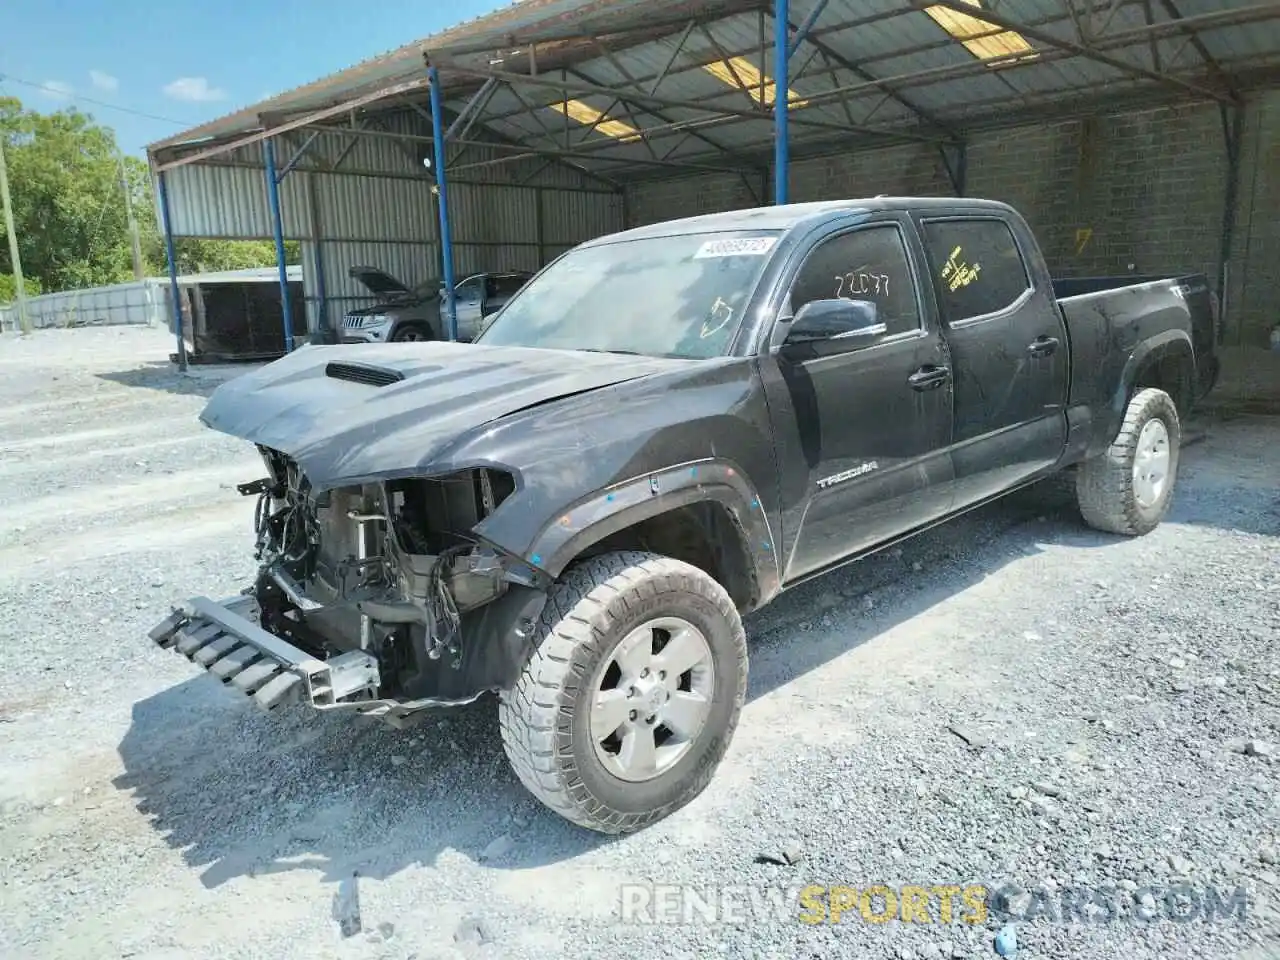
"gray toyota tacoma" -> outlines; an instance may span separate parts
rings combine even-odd
[[[521,782],[547,806],[577,824],[606,833],[632,832],[681,808],[705,788],[729,746],[744,702],[749,657],[742,619],[787,589],[1056,472],[1072,469],[1084,523],[1115,535],[1143,535],[1162,522],[1174,493],[1183,418],[1214,379],[1217,306],[1203,275],[1053,281],[1024,218],[1003,203],[965,199],[880,198],[771,207],[667,222],[596,239],[567,252],[520,289],[472,345],[436,342],[303,349],[219,387],[200,417],[206,425],[257,445],[265,472],[239,489],[256,500],[257,578],[237,597],[184,601],[149,635],[268,710],[297,701],[314,709],[371,715],[401,727],[431,710],[496,694],[504,748]]]

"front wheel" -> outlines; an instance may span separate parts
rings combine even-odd
[[[1177,474],[1181,435],[1181,426],[1176,405],[1168,393],[1148,387],[1137,392],[1129,401],[1119,433],[1104,453],[1081,464],[1077,474],[1077,500],[1086,523],[1101,531],[1130,536],[1144,535],[1160,524],[1170,507]]]
[[[391,342],[419,342],[433,339],[432,332],[427,326],[417,323],[404,323],[397,328],[390,338]]]
[[[669,815],[694,799],[706,787],[731,741],[745,697],[747,673],[745,634],[737,609],[723,587],[702,570],[680,561],[648,553],[622,552],[595,557],[571,568],[553,591],[539,623],[536,649],[514,688],[500,697],[500,722],[505,751],[520,781],[544,804],[575,824],[606,834],[630,833]]]

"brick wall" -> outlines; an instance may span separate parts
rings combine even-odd
[[[1225,148],[1219,110],[1212,106],[1190,105],[978,134],[968,146],[967,193],[1009,202],[1022,212],[1037,233],[1051,270],[1057,275],[1205,272],[1216,286],[1226,174]],[[1270,328],[1280,321],[1280,90],[1251,98],[1246,113],[1236,233],[1228,269],[1226,341],[1265,344]],[[910,145],[798,162],[791,167],[791,196],[794,201],[877,195],[951,195],[951,185],[936,149]],[[713,174],[630,186],[627,193],[630,226],[756,204],[740,177]]]

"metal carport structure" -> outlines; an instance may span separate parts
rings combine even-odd
[[[332,325],[333,309],[355,295],[341,267],[376,258],[407,273],[440,263],[452,298],[452,271],[497,267],[535,269],[578,242],[630,224],[628,202],[645,183],[692,175],[736,182],[740,203],[786,202],[794,163],[904,146],[935,155],[949,190],[962,195],[969,187],[970,145],[986,131],[1177,104],[1198,104],[1217,113],[1221,170],[1215,175],[1216,281],[1224,293],[1242,199],[1242,149],[1248,104],[1255,93],[1280,87],[1280,5],[1271,0],[526,0],[149,146],[165,236],[276,237],[301,239],[312,329]],[[1272,161],[1257,148],[1254,167]]]

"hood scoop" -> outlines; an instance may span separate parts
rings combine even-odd
[[[348,362],[329,362],[325,368],[325,375],[330,378],[365,384],[366,385],[380,387],[403,381],[405,375],[397,370],[365,364]]]

